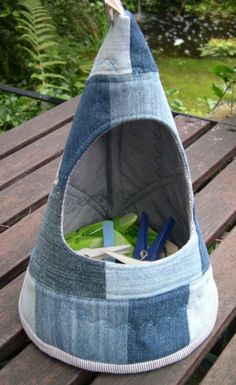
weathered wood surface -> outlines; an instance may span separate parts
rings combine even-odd
[[[17,181],[12,185],[6,188],[0,192],[1,209],[0,216],[0,224],[1,222],[0,232],[5,230],[7,227],[12,225],[24,216],[32,212],[46,202],[48,194],[51,188],[54,177],[59,164],[59,159],[56,159],[47,164],[21,179]]]
[[[24,273],[15,279],[1,290],[0,295],[1,320],[0,327],[0,361],[3,361],[9,358],[10,355],[26,342],[27,338],[23,331],[19,321],[18,312],[18,301],[20,289],[22,285]]]
[[[207,374],[201,383],[201,385],[236,385],[236,366],[235,362],[236,354],[236,335],[235,334],[216,362]]]
[[[218,124],[209,131],[189,147],[187,148],[186,152],[190,166],[194,189],[197,190],[201,186],[228,161],[233,158],[236,154],[236,134],[229,129],[229,126],[222,124]]]
[[[0,136],[0,159],[16,151],[34,141],[37,140],[43,136],[48,134],[69,122],[73,119],[74,113],[79,100],[79,98],[77,97],[57,107],[56,107],[37,117],[32,119],[9,131]]]
[[[235,222],[236,218],[236,159],[235,159],[203,189],[197,194],[195,199],[197,212],[199,214],[202,228],[205,238],[208,243],[220,237],[229,226]]]
[[[197,118],[189,117],[187,117],[183,115],[177,115],[175,118],[176,125],[178,129],[182,143],[185,148],[187,147],[203,134],[208,130],[209,130],[212,125],[209,121],[202,120]]]
[[[28,340],[21,327],[17,312],[17,303],[20,289],[30,253],[36,239],[39,226],[41,222],[45,203],[53,182],[69,127],[78,101],[74,100],[56,108],[32,120],[0,137],[0,185],[2,189],[0,193],[0,277],[1,297],[0,357],[2,361],[11,358],[1,371],[1,384],[79,384],[115,384],[184,384],[191,374],[198,366],[200,362],[235,316],[235,305],[234,294],[236,290],[234,277],[236,269],[235,264],[236,257],[235,246],[236,229],[232,229],[212,255],[213,267],[220,295],[220,308],[216,326],[213,333],[203,345],[189,357],[179,363],[160,370],[144,374],[124,376],[100,375],[93,381],[95,374],[70,367],[50,358],[37,350]],[[217,237],[223,237],[225,232],[232,227],[236,217],[236,201],[235,197],[236,185],[236,160],[232,161],[236,149],[235,141],[236,133],[222,124],[215,126],[208,122],[190,117],[176,116],[175,120],[189,159],[194,189],[199,191],[196,196],[196,207],[206,240],[209,244]]]
[[[35,347],[31,344],[24,349],[21,353],[11,360],[11,362],[3,368],[0,374],[1,385],[60,385],[86,385],[91,382],[95,375],[93,373],[77,369],[53,359],[43,354]]]
[[[39,209],[28,215],[11,227],[6,231],[0,234],[0,246],[1,244],[0,253],[0,288],[6,284],[12,279],[23,271],[27,267],[28,258],[37,238],[37,234],[39,226],[42,220],[42,216],[44,208],[42,205]]]
[[[65,138],[68,133],[71,124],[66,124],[68,125],[63,126],[57,130],[46,136],[34,142],[30,145],[23,148],[7,157],[1,161],[0,176],[0,190],[1,190],[14,182],[19,179],[30,173],[54,159],[58,157],[62,154],[64,147],[65,142]]]

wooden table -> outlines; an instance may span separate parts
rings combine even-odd
[[[0,356],[3,365],[1,372],[1,384],[24,385],[31,384],[44,385],[48,384],[53,385],[91,384],[96,385],[117,384],[140,385],[175,385],[184,384],[196,370],[201,362],[225,330],[232,322],[235,316],[236,280],[236,230],[233,226],[236,218],[236,160],[233,159],[236,152],[236,124],[213,123],[193,117],[178,115],[175,118],[189,160],[196,199],[196,207],[207,244],[214,244],[216,239],[222,239],[212,253],[213,270],[220,296],[220,305],[216,326],[210,337],[192,354],[182,361],[171,366],[147,373],[135,375],[98,375],[71,367],[48,357],[39,351],[27,338],[20,324],[17,311],[17,305],[19,293],[30,252],[34,244],[44,208],[62,154],[65,140],[79,99],[75,98],[43,114],[0,136],[0,271],[1,301]],[[236,384],[236,337],[233,337],[202,381],[204,385],[212,384],[231,385]]]

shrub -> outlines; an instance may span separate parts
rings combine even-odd
[[[200,54],[202,57],[207,56],[217,57],[230,56],[236,56],[236,38],[225,39],[213,38],[201,48],[199,48]]]

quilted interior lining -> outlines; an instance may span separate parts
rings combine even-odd
[[[171,240],[181,247],[188,241],[190,232],[188,214],[190,210],[190,201],[187,182],[184,172],[184,165],[178,145],[166,126],[159,122],[151,120],[140,120],[126,123],[104,134],[95,141],[75,166],[68,180],[65,192],[63,208],[63,224],[64,234],[79,228],[90,223],[105,219],[111,218],[131,212],[135,212],[139,215],[144,211],[150,215],[150,224],[157,231],[170,214],[176,221],[172,234]]]

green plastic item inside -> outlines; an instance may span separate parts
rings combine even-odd
[[[103,247],[103,221],[88,225],[77,230],[69,233],[65,235],[65,239],[68,244],[72,250],[77,251],[83,248],[96,248]],[[134,248],[136,244],[138,232],[138,217],[135,213],[130,213],[123,216],[114,218],[113,220],[114,226],[115,246],[129,244],[131,247],[130,252],[126,254],[132,257]],[[148,233],[148,245],[152,244],[158,233],[149,228]]]

